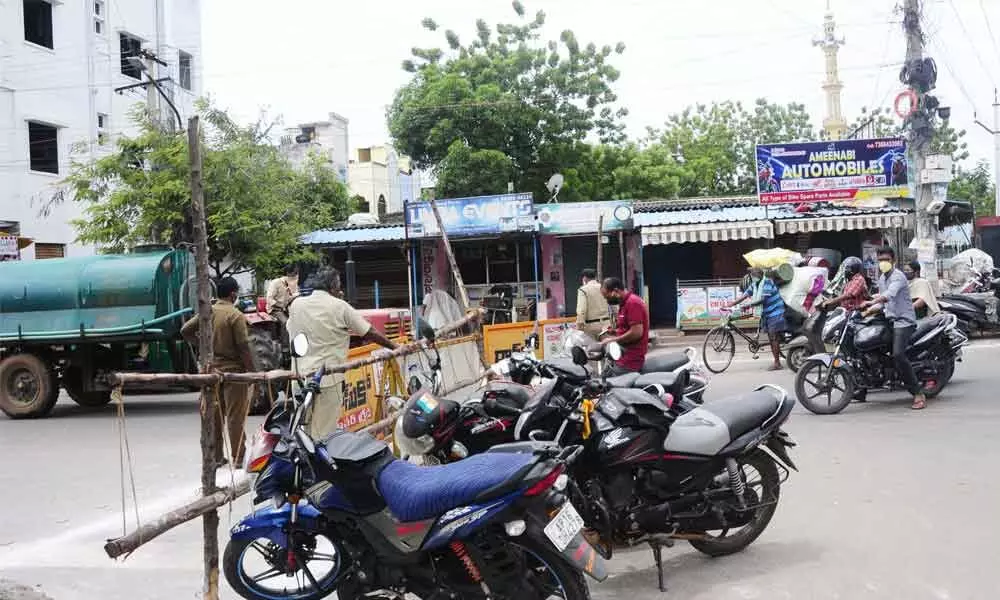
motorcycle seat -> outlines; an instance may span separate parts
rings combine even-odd
[[[947,319],[947,315],[939,314],[932,317],[922,319],[917,321],[916,328],[912,337],[913,339],[917,339],[943,323],[943,321]]]
[[[645,374],[657,372],[668,372],[673,371],[687,364],[690,360],[686,353],[682,352],[675,352],[671,353],[656,355],[647,357],[643,366],[639,372]]]
[[[531,398],[532,390],[525,386],[509,382],[489,382],[483,394],[483,406],[487,413],[493,416],[517,416]]]
[[[503,484],[515,482],[526,474],[537,458],[530,454],[504,453],[486,453],[468,457],[458,462],[437,466],[419,466],[406,461],[396,460],[385,466],[378,475],[377,486],[392,514],[402,522],[411,522],[438,517],[449,510],[500,496],[511,491],[511,486]],[[484,494],[492,489],[496,492],[491,494]]]
[[[982,299],[960,294],[945,294],[941,296],[942,300],[973,305],[985,311],[987,307],[986,302]]]
[[[606,384],[613,388],[629,388],[634,387],[635,382],[640,376],[640,374],[636,372],[630,372],[618,376],[606,378]]]
[[[743,394],[716,399],[710,399],[703,404],[702,408],[716,415],[726,426],[729,432],[730,441],[734,440],[760,426],[779,410],[780,398],[773,390],[765,389]]]

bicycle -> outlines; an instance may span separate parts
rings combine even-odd
[[[723,309],[723,314],[719,325],[711,329],[706,336],[703,345],[703,361],[707,369],[714,374],[722,373],[730,366],[735,355],[736,341],[734,333],[747,342],[749,350],[755,360],[759,358],[760,350],[769,346],[769,339],[760,340],[761,326],[759,321],[753,338],[732,322],[733,316],[733,309]],[[726,356],[721,367],[717,367],[709,358],[709,347],[715,352]]]

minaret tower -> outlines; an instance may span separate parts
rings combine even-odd
[[[845,42],[843,37],[838,39],[835,34],[836,27],[829,0],[827,0],[827,11],[825,15],[823,37],[813,41],[814,46],[818,46],[823,50],[825,57],[825,64],[826,78],[822,86],[826,94],[826,115],[823,121],[823,131],[825,139],[842,139],[846,133],[847,125],[842,114],[841,103],[841,93],[843,86],[839,78],[838,65],[838,50]]]

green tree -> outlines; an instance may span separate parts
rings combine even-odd
[[[669,117],[662,131],[651,130],[651,137],[671,154],[679,164],[679,193],[680,197],[718,196],[756,193],[756,162],[754,148],[757,143],[807,141],[816,137],[804,105],[793,103],[782,105],[759,99],[748,110],[742,103],[729,101],[718,103],[696,105]]]
[[[217,277],[254,270],[266,276],[279,271],[282,264],[311,256],[298,242],[303,233],[330,225],[348,215],[349,207],[347,189],[318,157],[310,157],[302,171],[294,170],[276,147],[267,142],[270,127],[261,122],[246,126],[236,123],[226,113],[203,102],[197,107],[205,126],[203,170],[210,264]],[[84,217],[74,222],[80,242],[97,244],[106,252],[124,252],[138,245],[152,243],[179,246],[193,242],[190,203],[187,135],[163,131],[142,110],[132,114],[139,132],[133,137],[121,137],[112,153],[93,162],[75,162],[54,202],[70,199],[84,205]]]
[[[991,174],[989,161],[980,160],[975,167],[969,170],[958,168],[956,173],[948,188],[948,195],[949,199],[968,201],[974,208],[976,217],[993,216],[995,209],[995,183]]]
[[[619,119],[626,111],[613,108],[617,98],[610,87],[620,74],[609,62],[613,54],[624,52],[624,45],[598,47],[580,42],[572,31],[563,31],[558,40],[542,41],[540,32],[545,22],[545,13],[539,12],[531,19],[525,19],[525,9],[518,1],[513,3],[519,22],[490,25],[478,19],[474,36],[464,45],[456,31],[444,31],[445,48],[413,48],[411,59],[405,60],[402,67],[413,75],[409,82],[397,92],[387,114],[388,126],[396,149],[412,158],[419,168],[444,169],[444,177],[449,183],[449,194],[464,195],[486,187],[493,190],[500,174],[478,174],[488,180],[483,185],[472,173],[460,174],[470,160],[504,170],[504,183],[513,179],[516,189],[545,194],[544,182],[554,173],[573,166],[579,155],[578,144],[593,134],[604,143],[622,140],[622,128]],[[438,26],[431,18],[423,21],[424,28],[435,32]],[[498,155],[481,151],[497,151],[510,161],[500,160]]]
[[[473,149],[462,141],[456,139],[436,170],[436,193],[443,198],[498,194],[505,193],[509,182],[515,179],[515,168],[512,160],[501,151],[493,149]]]

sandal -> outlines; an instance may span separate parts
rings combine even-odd
[[[926,399],[921,397],[916,399],[915,397],[910,409],[917,410],[923,410],[926,406]]]

